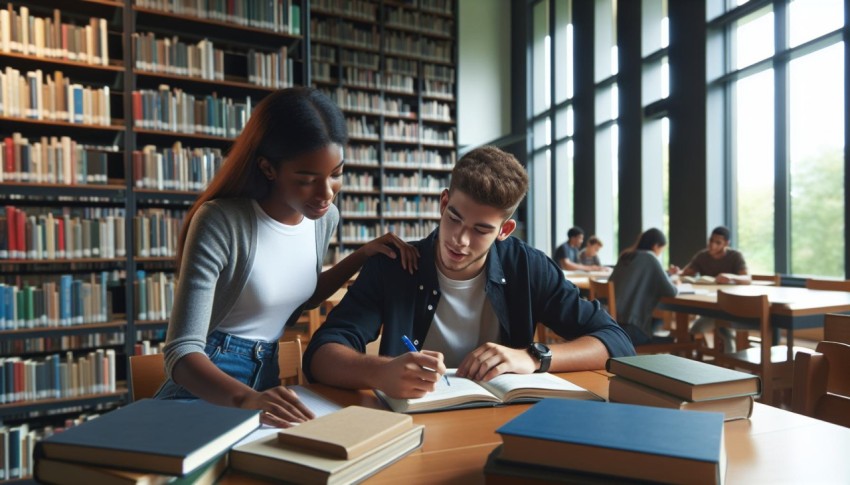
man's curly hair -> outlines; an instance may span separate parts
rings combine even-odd
[[[505,210],[505,219],[509,218],[514,212],[528,190],[528,175],[524,168],[513,155],[493,146],[484,146],[475,149],[463,156],[456,164],[453,170],[450,186],[450,191],[459,190],[473,198],[477,203]]]

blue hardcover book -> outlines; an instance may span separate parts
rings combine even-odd
[[[75,123],[83,123],[84,119],[84,89],[82,85],[75,84],[71,86],[72,92],[73,93],[72,108],[70,111],[72,117],[71,121]]]
[[[185,475],[220,455],[260,425],[260,411],[218,406],[199,400],[188,401],[143,399],[45,439],[37,444],[36,457],[173,475]]]
[[[60,326],[69,326],[71,323],[71,318],[72,302],[71,295],[72,275],[66,274],[60,277],[59,295],[60,299]]]
[[[538,403],[497,430],[504,442],[500,459],[505,461],[572,470],[609,476],[668,483],[718,484],[724,482],[726,463],[723,427],[724,417],[723,413],[710,413],[601,402],[554,399],[547,399]]]
[[[0,330],[6,330],[6,295],[7,287],[4,283],[0,283]]]

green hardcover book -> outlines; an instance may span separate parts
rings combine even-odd
[[[760,380],[758,376],[668,354],[658,354],[611,358],[606,362],[606,369],[616,375],[689,401],[699,401],[760,394],[761,389]]]

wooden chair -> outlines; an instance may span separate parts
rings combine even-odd
[[[806,279],[806,289],[820,290],[841,291],[850,292],[850,280],[835,280],[813,279]]]
[[[850,345],[837,342],[824,341],[819,343],[814,354],[798,353],[795,359],[792,401],[792,411],[850,428],[850,375],[847,371],[850,367]]]
[[[160,353],[155,354],[130,356],[130,368],[131,396],[133,401],[141,399],[153,397],[166,378],[164,363],[164,355]]]
[[[608,312],[615,321],[617,321],[616,292],[613,281],[609,280],[597,280],[591,279],[589,282],[589,296],[591,300],[598,299],[607,300]],[[682,354],[687,356],[699,346],[698,342],[689,341],[689,342],[652,343],[635,346],[635,350],[639,354],[670,353]]]
[[[613,281],[608,280],[603,280],[589,279],[589,300],[604,300],[607,306],[607,311],[616,322],[617,320],[616,297]]]
[[[850,315],[840,314],[826,314],[824,317],[824,336],[823,340],[827,341],[844,343],[845,344],[850,344]]]
[[[772,282],[776,286],[781,286],[781,274],[751,274],[751,281],[763,281]]]
[[[282,385],[297,384],[303,384],[302,357],[301,339],[296,337],[295,340],[279,341],[278,362],[280,370],[280,380]]]
[[[722,366],[742,369],[760,375],[762,382],[762,395],[760,401],[772,405],[775,401],[774,391],[791,387],[793,376],[793,355],[785,346],[773,345],[773,331],[770,321],[770,304],[766,295],[738,295],[719,290],[717,296],[719,309],[733,317],[735,324],[743,324],[750,328],[760,330],[762,345],[733,353],[711,352],[715,363]]]

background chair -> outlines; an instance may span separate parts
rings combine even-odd
[[[302,359],[302,348],[300,338],[297,337],[293,340],[283,341],[279,341],[278,360],[280,371],[280,380],[282,385],[303,384]]]
[[[834,280],[812,279],[806,279],[806,288],[816,290],[846,291],[850,293],[850,280]]]
[[[793,377],[793,352],[783,345],[773,345],[773,334],[770,319],[769,301],[766,295],[737,295],[718,290],[717,295],[718,307],[722,311],[734,317],[735,324],[748,326],[746,328],[759,330],[761,337],[761,345],[733,353],[712,352],[715,363],[722,366],[742,369],[760,375],[762,382],[762,391],[761,402],[772,405],[775,401],[774,391],[791,388]],[[793,348],[802,352],[811,352],[811,349]]]
[[[607,305],[608,312],[615,321],[617,321],[617,315],[616,292],[613,281],[609,280],[597,280],[591,279],[589,282],[589,298],[604,301]],[[670,353],[681,354],[687,357],[691,357],[691,352],[697,349],[699,342],[691,341],[687,342],[652,343],[635,346],[635,350],[639,354]]]
[[[153,397],[156,392],[165,380],[164,355],[160,353],[155,354],[130,356],[130,369],[131,397],[133,401],[141,399]]]
[[[824,336],[823,340],[827,341],[844,343],[845,344],[850,344],[850,315],[840,314],[827,314],[824,318]]]
[[[795,360],[792,402],[792,411],[850,428],[850,375],[847,371],[850,367],[850,345],[837,342],[824,341],[819,343],[814,354],[798,353]]]

